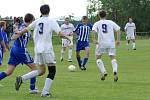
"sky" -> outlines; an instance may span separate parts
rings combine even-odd
[[[31,13],[34,14],[35,17],[39,17],[40,15],[40,7],[43,3],[51,5],[50,6],[51,11],[50,13],[50,17],[53,18],[57,18],[61,16],[67,16],[71,14],[74,14],[74,16],[79,17],[86,15],[86,10],[87,0],[0,0],[0,14],[2,17],[9,16],[23,16],[27,13]]]

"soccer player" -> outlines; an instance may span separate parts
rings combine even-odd
[[[106,75],[107,77],[107,72],[104,66],[104,64],[101,57],[102,57],[103,53],[107,52],[110,57],[111,59],[111,62],[113,70],[114,77],[114,81],[117,82],[118,78],[117,74],[118,70],[117,71],[118,67],[118,66],[116,58],[115,59],[116,55],[115,44],[116,43],[116,45],[119,45],[120,41],[120,27],[114,22],[110,20],[107,20],[106,17],[106,13],[105,11],[101,11],[100,13],[99,11],[100,20],[94,24],[92,29],[94,34],[94,37],[93,35],[94,40],[93,40],[96,45],[96,62],[99,69],[102,75],[101,80],[105,80]],[[115,42],[114,33],[117,33],[117,38],[116,42]],[[98,39],[95,38],[97,37]]]
[[[136,34],[136,28],[135,24],[132,19],[131,16],[128,20],[130,21],[126,24],[124,29],[125,29],[126,34],[127,46],[129,51],[129,47],[128,47],[131,40],[132,42],[132,49],[135,50],[136,50],[135,38]]]
[[[10,50],[9,41],[7,35],[6,31],[5,33],[6,27],[6,22],[4,21],[0,21],[0,24],[1,30],[0,30],[4,41],[5,45],[8,50]],[[3,48],[2,47],[2,49],[3,49]]]
[[[76,33],[77,31],[77,37],[76,52],[76,56],[78,63],[80,69],[82,70],[86,70],[86,67],[85,66],[88,60],[89,56],[90,49],[89,44],[89,34],[92,29],[92,24],[88,23],[88,17],[87,16],[83,16],[82,18],[82,22],[78,24],[75,30]],[[81,60],[80,53],[81,50],[85,50],[86,54],[84,58],[82,59],[84,60]]]
[[[17,65],[22,64],[26,64],[31,70],[35,70],[36,68],[35,64],[34,63],[33,59],[29,53],[28,52],[27,48],[26,47],[28,42],[29,36],[30,38],[30,33],[26,33],[22,35],[18,35],[14,33],[11,38],[13,41],[14,39],[14,43],[10,51],[10,56],[8,62],[8,66],[6,70],[2,72],[0,72],[0,80],[1,80],[11,75],[15,69]],[[32,21],[34,18],[32,14],[26,14],[24,20],[26,22],[21,25],[16,27],[19,27],[16,29],[21,30],[23,28],[27,27]],[[30,82],[30,93],[37,93],[38,91],[35,87],[35,81],[36,81],[35,77],[33,77]]]
[[[30,30],[33,30],[34,47],[35,57],[35,63],[39,65],[40,67],[40,69],[32,71],[22,76],[17,77],[16,80],[16,88],[18,91],[20,87],[23,82],[24,81],[31,78],[36,76],[38,75],[42,75],[44,74],[46,70],[46,65],[48,68],[48,73],[47,78],[46,78],[44,87],[41,94],[42,97],[51,97],[51,93],[49,92],[49,88],[50,89],[55,76],[56,70],[55,62],[56,64],[55,56],[52,43],[52,35],[53,31],[57,33],[57,34],[62,37],[65,35],[61,33],[61,30],[57,22],[49,18],[49,14],[50,10],[49,5],[47,5],[45,4],[40,7],[40,11],[42,15],[41,17],[33,22],[26,28],[21,31],[17,32],[18,36],[20,34],[24,34],[26,32]]]
[[[61,25],[61,32],[68,36],[69,36],[70,40],[66,39],[63,39],[62,37],[62,42],[61,57],[61,61],[63,61],[65,51],[68,46],[68,62],[72,62],[72,52],[73,38],[73,32],[75,28],[74,28],[73,24],[68,21],[70,20],[68,16],[67,18],[66,16],[64,24]]]
[[[3,30],[5,29],[6,25],[6,23],[2,21],[0,23],[0,67],[2,65],[3,55],[4,52],[6,52],[6,48],[7,50],[4,40],[5,42],[3,35]]]

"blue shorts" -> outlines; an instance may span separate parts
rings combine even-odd
[[[2,65],[3,55],[3,50],[4,49],[0,48],[0,65]]]
[[[30,54],[28,53],[27,49],[23,48],[15,47],[16,48],[12,47],[10,53],[10,57],[8,61],[8,64],[15,66],[17,66],[19,64],[29,64],[34,63],[34,61]]]
[[[77,41],[76,49],[76,53],[77,52],[81,50],[85,50],[86,47],[89,47],[89,42],[85,41]]]

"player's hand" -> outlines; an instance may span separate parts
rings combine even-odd
[[[119,46],[120,45],[120,41],[116,41],[116,45]]]

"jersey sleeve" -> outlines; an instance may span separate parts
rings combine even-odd
[[[33,30],[35,29],[36,25],[36,20],[34,21],[27,27],[28,31]]]
[[[113,28],[115,31],[119,31],[120,30],[120,26],[118,26],[115,22],[111,23],[113,24]]]
[[[128,26],[128,23],[127,23],[124,28],[124,30],[126,30]]]
[[[77,32],[79,30],[80,24],[78,24],[75,29],[74,32]]]
[[[58,34],[60,31],[61,33],[61,29],[56,21],[53,21],[53,26],[52,30]]]
[[[95,23],[92,28],[92,31],[98,32],[98,30],[97,23]]]
[[[6,45],[8,43],[8,39],[7,34],[5,31],[2,35],[3,35],[3,39]]]

